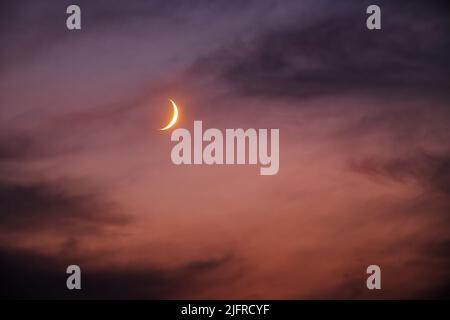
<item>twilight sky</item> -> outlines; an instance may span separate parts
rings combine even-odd
[[[450,298],[450,69],[449,6],[447,1],[283,1],[253,0],[242,2],[220,0],[79,1],[4,1],[0,5],[0,296],[10,298],[165,298],[293,299]],[[193,120],[202,120],[204,128],[280,128],[280,170],[276,176],[260,176],[258,166],[175,166],[170,159],[170,132],[158,131],[170,118],[169,97],[177,101],[181,115],[177,127],[192,128]],[[82,292],[67,291],[65,268],[72,263],[82,267]],[[82,31],[68,31],[65,25],[67,5],[77,3],[82,9]],[[369,31],[366,27],[366,7],[377,3],[382,9],[382,31]],[[382,269],[382,291],[366,290],[366,268],[375,263]]]

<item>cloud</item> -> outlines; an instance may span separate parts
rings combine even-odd
[[[449,91],[447,77],[450,67],[447,58],[450,52],[450,41],[446,34],[450,24],[445,14],[437,10],[442,6],[441,2],[428,2],[426,10],[417,2],[407,5],[382,2],[383,29],[379,31],[370,31],[366,29],[365,21],[366,17],[364,4],[357,5],[346,2],[346,9],[343,14],[338,5],[328,4],[326,12],[309,24],[293,22],[266,31],[249,41],[239,41],[235,44],[226,46],[198,60],[192,70],[201,74],[215,74],[243,95],[251,95],[282,98],[291,97],[307,97],[343,93],[360,93],[368,91],[374,93],[385,93],[400,90],[411,95],[437,93],[446,95]]]
[[[349,169],[377,185],[366,184],[368,190],[373,190],[373,196],[364,205],[364,222],[360,224],[361,229],[367,227],[365,234],[376,239],[382,239],[383,245],[372,244],[376,251],[368,255],[372,259],[365,263],[379,261],[383,268],[384,294],[406,298],[449,298],[450,294],[448,286],[450,259],[450,239],[448,235],[450,220],[450,153],[444,150],[431,152],[419,149],[405,151],[398,145],[395,152],[380,152],[371,156],[363,156],[349,161]],[[344,280],[335,293],[331,292],[331,297],[352,287],[351,283],[347,286]],[[398,290],[402,286],[407,286],[415,280],[419,279],[416,290]],[[354,296],[349,295],[350,299],[364,297],[364,291],[360,295],[356,289]],[[355,215],[349,223],[355,223],[360,217]],[[363,250],[368,250],[373,246],[370,242]],[[402,277],[397,277],[400,272]]]
[[[233,256],[227,255],[217,258],[208,258],[172,268],[161,269],[157,267],[135,265],[127,267],[113,265],[100,268],[85,267],[82,263],[79,264],[82,271],[82,291],[69,291],[66,287],[66,270],[67,266],[76,262],[61,257],[38,254],[28,250],[10,250],[2,248],[0,252],[0,259],[5,262],[0,265],[0,280],[2,284],[0,288],[0,297],[12,299],[55,299],[163,299],[186,298],[200,293],[208,288],[208,284],[204,279],[210,274],[221,270],[225,271],[227,265],[233,261]]]
[[[48,231],[54,233],[84,234],[98,232],[108,225],[124,225],[130,223],[130,216],[121,212],[115,204],[103,198],[101,194],[94,191],[89,191],[89,183],[75,182],[69,179],[51,180],[38,177],[43,174],[29,172],[25,169],[30,166],[30,162],[37,157],[50,156],[54,153],[40,151],[38,139],[26,134],[11,134],[1,139],[0,144],[0,213],[0,229],[4,233],[21,233],[30,234]]]
[[[6,161],[13,161],[24,158],[32,144],[30,140],[27,136],[23,135],[11,135],[3,134],[0,140],[0,163]]]
[[[204,0],[193,3],[180,0],[165,1],[161,0],[145,1],[134,0],[111,1],[102,0],[96,1],[80,0],[75,3],[81,8],[82,26],[82,32],[72,32],[66,29],[66,8],[74,2],[70,1],[46,0],[37,2],[29,0],[17,1],[9,0],[1,2],[0,19],[0,69],[9,71],[14,64],[27,63],[38,55],[48,54],[57,45],[71,43],[75,46],[80,45],[80,41],[101,35],[94,41],[98,42],[99,38],[111,36],[111,34],[125,34],[133,37],[139,34],[145,37],[155,30],[159,30],[163,33],[168,26],[175,25],[179,28],[191,26],[194,14],[201,18],[212,17],[219,14],[238,12],[242,11],[243,4],[237,5],[229,1],[218,1]]]
[[[119,205],[109,199],[105,191],[96,189],[86,179],[77,179],[68,175],[58,178],[49,178],[46,173],[37,168],[33,170],[33,163],[43,159],[52,159],[61,154],[75,150],[76,146],[68,147],[69,143],[48,143],[42,132],[14,131],[9,132],[4,131],[0,140],[0,229],[3,240],[13,245],[16,240],[31,239],[37,245],[45,242],[46,236],[55,236],[59,238],[76,240],[87,235],[98,235],[108,228],[113,227],[122,227],[127,225],[132,221],[130,213],[125,213]]]
[[[447,196],[450,200],[450,154],[431,154],[421,151],[409,156],[405,155],[397,157],[386,158],[376,157],[370,157],[356,161],[351,161],[350,166],[356,172],[361,173],[374,178],[381,178],[393,180],[401,182],[414,182],[419,183],[422,187],[431,192],[437,192]]]
[[[70,184],[39,182],[17,182],[0,180],[0,209],[2,213],[0,217],[0,229],[5,233],[14,232],[24,232],[28,233],[48,231],[59,233],[81,234],[98,232],[107,225],[123,225],[130,222],[129,216],[117,212],[113,205],[102,201],[98,195],[86,193],[78,194],[70,191]]]

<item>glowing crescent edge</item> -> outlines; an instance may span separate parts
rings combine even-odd
[[[175,103],[172,99],[170,99],[168,100],[172,103],[173,109],[173,116],[170,122],[165,127],[160,129],[161,130],[166,130],[172,127],[176,122],[178,118],[178,109]]]

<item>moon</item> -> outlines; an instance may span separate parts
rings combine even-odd
[[[166,130],[170,128],[177,122],[178,118],[178,110],[177,106],[173,100],[171,99],[169,99],[173,107],[173,115],[171,121],[164,127],[158,130]]]

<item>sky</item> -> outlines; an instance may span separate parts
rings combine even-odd
[[[450,156],[449,10],[447,1],[288,1],[252,0],[241,2],[218,0],[80,1],[4,1],[0,5],[0,294],[1,298],[134,299],[371,299],[450,298]],[[261,176],[256,165],[174,165],[171,161],[171,132],[158,130],[168,122],[172,113],[169,98],[177,102],[181,116],[175,127],[192,129],[194,120],[202,120],[204,128],[278,128],[280,132],[280,169],[277,175]],[[78,264],[82,271],[82,291],[66,290],[66,266]],[[75,3],[81,7],[82,30],[66,30],[66,6]],[[374,3],[381,7],[382,30],[371,31],[366,28],[366,7]],[[373,264],[381,266],[382,290],[368,290],[366,268]]]

